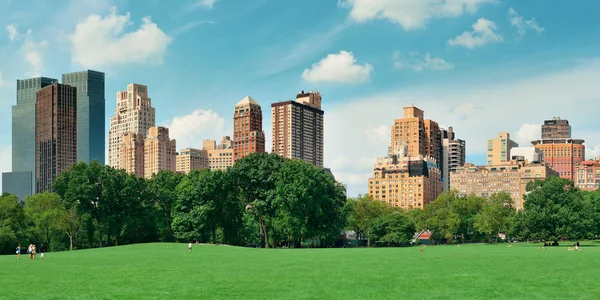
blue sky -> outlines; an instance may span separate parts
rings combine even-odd
[[[169,126],[179,148],[200,147],[202,139],[231,135],[233,106],[248,94],[263,106],[265,130],[270,151],[270,103],[291,98],[300,90],[318,90],[322,93],[325,113],[325,163],[349,189],[349,196],[364,193],[376,157],[385,155],[389,141],[389,130],[394,118],[402,117],[402,107],[413,104],[425,110],[426,116],[446,127],[452,125],[459,138],[467,140],[468,161],[483,164],[486,139],[506,130],[523,146],[539,136],[539,125],[546,119],[556,116],[569,119],[575,136],[586,140],[588,158],[599,155],[600,131],[597,122],[600,94],[600,22],[597,18],[600,2],[592,0],[512,0],[200,0],[178,1],[89,0],[31,1],[0,0],[0,171],[10,171],[11,107],[16,101],[15,80],[38,75],[60,78],[61,74],[88,68],[106,72],[106,120],[114,113],[116,93],[133,82],[147,85],[157,113],[157,123]]]

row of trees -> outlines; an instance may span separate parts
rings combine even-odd
[[[54,193],[38,194],[27,198],[23,207],[15,196],[5,194],[0,199],[0,252],[11,253],[17,244],[45,244],[50,250],[77,249],[146,242],[195,241],[236,245],[272,247],[285,244],[299,245],[304,240],[335,241],[346,224],[345,209],[346,198],[343,187],[326,171],[299,160],[285,159],[274,154],[253,154],[240,160],[226,171],[193,171],[186,175],[172,172],[160,172],[150,180],[139,178],[116,169],[93,162],[89,164],[77,163],[59,177],[53,185]]]
[[[517,212],[509,193],[496,193],[487,198],[473,196],[463,197],[454,192],[443,193],[438,198],[423,209],[414,209],[407,212],[405,217],[394,216],[397,225],[393,225],[395,234],[383,236],[377,231],[390,214],[401,214],[383,203],[364,196],[349,200],[348,205],[352,207],[349,211],[348,226],[362,236],[368,239],[368,243],[376,242],[380,244],[399,244],[408,242],[408,227],[416,232],[430,230],[434,242],[441,243],[464,242],[489,242],[496,241],[502,233],[510,240],[536,240],[555,241],[567,239],[596,239],[600,233],[600,191],[583,191],[575,187],[572,181],[554,177],[529,183],[525,197],[524,209]],[[406,228],[406,235],[400,235],[404,228]]]
[[[23,206],[15,196],[6,194],[0,197],[0,253],[11,253],[17,244],[41,243],[51,250],[77,249],[147,242],[195,241],[260,247],[297,246],[307,242],[331,245],[338,240],[343,229],[355,231],[359,239],[366,239],[369,246],[397,246],[410,244],[416,232],[429,230],[435,243],[470,242],[493,242],[503,232],[509,239],[526,240],[549,240],[595,238],[600,232],[600,192],[580,191],[570,181],[554,177],[528,184],[524,210],[516,212],[509,194],[499,193],[486,198],[474,196],[463,197],[453,192],[444,193],[423,209],[414,209],[407,212],[366,196],[346,199],[343,188],[330,173],[301,161],[285,159],[273,154],[253,154],[240,160],[226,171],[193,171],[187,175],[161,171],[149,181],[97,163],[77,163],[57,179],[53,187],[55,193],[38,194],[26,199]]]

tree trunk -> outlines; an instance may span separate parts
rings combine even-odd
[[[261,232],[261,238],[264,240],[265,248],[269,248],[269,244],[268,233],[265,226],[264,221],[262,217],[259,217],[259,225]]]
[[[367,234],[367,247],[371,247],[370,238],[370,231],[368,231]]]

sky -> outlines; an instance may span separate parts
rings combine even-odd
[[[11,171],[11,111],[16,102],[16,80],[39,76],[58,78],[64,73],[90,69],[106,72],[106,123],[115,110],[117,92],[133,82],[146,85],[155,108],[157,124],[168,126],[178,148],[201,147],[203,139],[217,139],[232,134],[233,107],[246,96],[250,96],[262,105],[264,130],[267,136],[267,152],[271,150],[270,103],[291,99],[301,90],[320,91],[323,98],[325,141],[325,166],[330,168],[338,180],[347,185],[349,197],[365,193],[376,157],[385,156],[390,142],[390,129],[394,119],[402,117],[404,106],[415,105],[425,111],[425,118],[434,120],[444,127],[452,126],[458,137],[467,142],[467,161],[484,165],[486,140],[506,130],[523,147],[540,137],[540,126],[544,120],[559,117],[570,121],[574,138],[586,139],[586,158],[600,157],[600,40],[599,1],[593,0],[186,0],[179,1],[89,0],[26,1],[0,0],[0,172]]]

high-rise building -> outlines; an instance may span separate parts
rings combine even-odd
[[[584,140],[580,139],[570,139],[547,139],[532,141],[532,144],[543,153],[543,161],[550,165],[554,170],[558,172],[561,178],[567,179],[575,181],[575,177],[577,165],[585,160],[585,149]]]
[[[3,183],[2,188],[4,192],[17,195],[20,200],[24,200],[25,196],[35,194],[36,188],[36,130],[35,126],[36,118],[36,94],[40,89],[59,81],[53,78],[40,77],[21,80],[17,80],[16,88],[17,90],[17,103],[12,108],[12,172],[2,173]]]
[[[149,130],[144,142],[144,178],[151,178],[160,171],[165,170],[176,172],[176,141],[169,139],[169,130],[165,127],[151,127]]]
[[[77,88],[77,135],[78,143],[77,148],[78,152],[76,160],[88,163],[95,159],[101,164],[105,164],[105,74],[101,72],[90,70],[85,71],[72,73],[62,75],[62,83],[72,86]]]
[[[207,151],[209,163],[209,167],[211,171],[219,170],[224,171],[233,165],[233,155],[232,142],[229,136],[222,137],[221,144],[216,144],[216,140],[203,140],[203,150]]]
[[[182,150],[177,154],[176,161],[176,171],[182,173],[188,174],[191,170],[199,170],[208,169],[209,167],[208,150],[203,150],[188,148]]]
[[[115,110],[115,114],[111,117],[110,122],[108,149],[108,165],[115,168],[119,168],[120,162],[120,146],[122,142],[122,135],[128,132],[139,133],[146,136],[150,127],[155,127],[155,108],[152,107],[151,100],[148,96],[148,90],[146,86],[134,83],[129,84],[126,91],[121,91],[117,93],[117,105]]]
[[[566,139],[571,138],[571,127],[569,124],[568,120],[560,119],[559,117],[555,117],[551,120],[545,120],[541,128],[541,133],[542,139]]]
[[[272,104],[272,152],[284,157],[294,159],[300,159],[310,163],[316,166],[323,167],[323,117],[324,113],[321,109],[321,96],[319,92],[311,92],[306,93],[303,91],[297,95],[296,101],[291,100]]]
[[[438,124],[434,121],[424,119],[424,111],[414,106],[404,107],[404,117],[399,119],[394,120],[394,125],[392,128],[392,134],[391,139],[392,151],[397,150],[393,148],[399,143],[408,145],[408,156],[412,157],[419,156],[426,156],[435,159],[436,164],[442,164],[442,143],[441,132]]]
[[[449,173],[455,171],[457,167],[465,166],[466,158],[466,142],[463,140],[455,138],[455,134],[452,127],[450,127],[446,130],[442,129],[441,132],[443,141],[442,144],[443,151],[442,158],[442,176],[443,180],[444,192],[449,190]]]
[[[260,105],[250,97],[247,96],[236,104],[234,112],[234,123],[233,146],[233,162],[252,153],[265,153],[265,136],[262,127],[262,110]]]
[[[487,144],[487,166],[502,164],[500,163],[511,161],[510,152],[512,148],[520,146],[517,143],[510,139],[510,134],[506,132],[502,132],[495,137],[488,139]]]
[[[443,190],[443,184],[441,180],[441,172],[434,159],[430,157],[421,155],[412,157],[407,155],[410,151],[407,144],[399,141],[392,148],[394,152],[389,154],[384,158],[378,158],[373,171],[373,177],[368,180],[368,193],[376,201],[381,201],[386,203],[391,206],[400,207],[406,210],[414,208],[423,208],[432,201],[436,199]]]
[[[133,174],[138,177],[144,177],[144,170],[145,166],[144,161],[144,147],[145,149],[144,140],[144,135],[140,133],[135,133],[129,132],[123,134],[122,138],[122,142],[120,146],[120,153],[119,157],[120,161],[119,168],[125,170],[128,174]]]
[[[598,189],[600,186],[600,157],[593,160],[582,161],[577,167],[575,185],[579,188],[583,190],[593,191]]]
[[[504,192],[509,193],[517,209],[523,209],[524,205],[523,195],[525,195],[527,183],[536,180],[542,180],[551,176],[557,176],[557,173],[544,163],[529,163],[521,159],[517,160],[511,160],[497,165],[487,166],[477,166],[467,163],[462,167],[458,167],[455,171],[450,173],[450,189],[456,191],[459,195],[466,196],[473,194],[482,197],[487,197],[495,193]]]
[[[36,118],[35,122],[36,136],[36,193],[48,192],[54,191],[52,187],[55,180],[63,171],[67,169],[77,161],[77,89],[68,85],[54,83],[37,91],[36,96]]]

